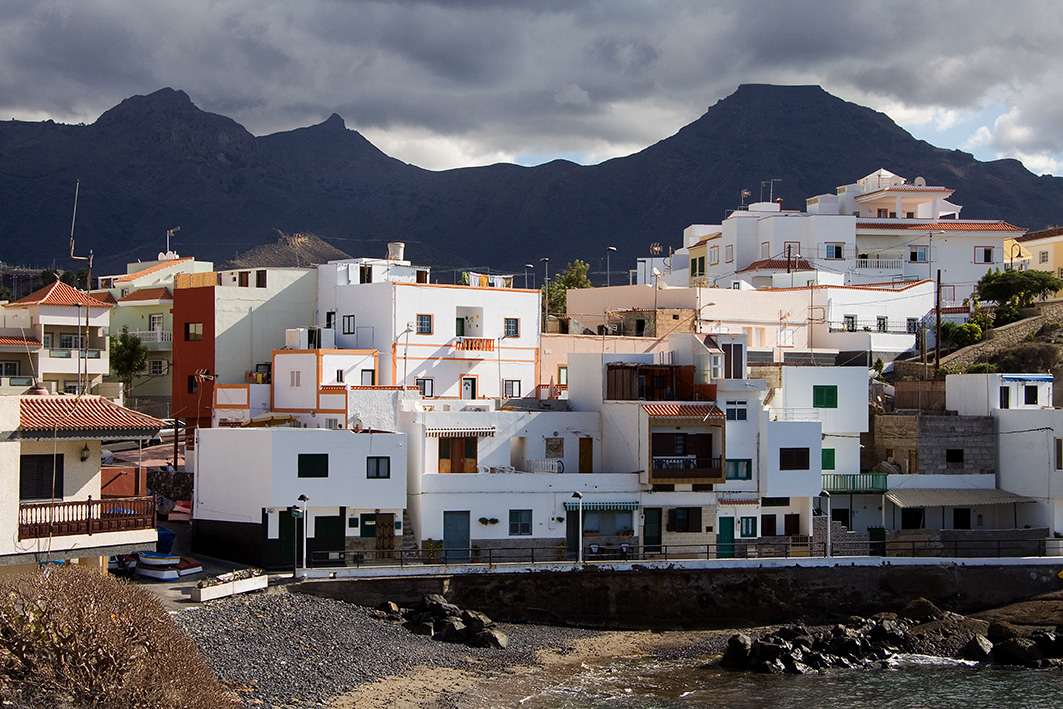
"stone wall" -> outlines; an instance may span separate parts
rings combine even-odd
[[[882,461],[892,461],[899,465],[902,474],[985,474],[995,472],[996,450],[996,438],[993,431],[992,417],[966,416],[937,412],[924,412],[906,413],[898,412],[891,414],[873,414],[870,426],[873,436],[873,446],[862,453],[862,466],[871,470]],[[961,450],[962,463],[947,462],[947,450]],[[910,469],[913,461],[916,468]]]
[[[1035,304],[1038,315],[1005,326],[990,329],[987,340],[942,357],[941,366],[959,369],[965,369],[978,362],[986,362],[991,355],[1025,341],[1030,334],[1034,333],[1048,322],[1063,322],[1063,298]]]

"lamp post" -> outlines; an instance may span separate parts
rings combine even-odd
[[[583,496],[581,492],[575,492],[571,497],[578,500],[578,562],[581,566],[583,563]]]
[[[543,290],[544,310],[542,332],[545,334],[547,330],[548,312],[548,301],[549,279],[549,257],[543,257],[539,260],[544,264],[544,285]]]
[[[607,249],[607,287],[611,286],[610,285],[610,273],[611,275],[610,259],[611,253],[617,251],[617,248],[614,246],[608,246]]]
[[[534,270],[534,264],[524,264],[525,289],[528,289],[528,279],[529,269]],[[532,273],[532,278],[533,278],[532,282],[534,283],[534,273]]]
[[[826,504],[826,534],[825,557],[830,559],[832,555],[831,548],[831,518],[830,497],[830,493],[824,490],[819,495],[821,502]]]
[[[306,556],[307,546],[307,526],[308,522],[307,513],[307,503],[310,499],[305,494],[301,494],[298,499],[302,504],[303,535],[302,556],[301,564],[303,577],[307,576]]]
[[[1021,245],[1017,243],[1013,243],[1010,250],[1010,270],[1015,270],[1014,263],[1016,249],[1018,249],[1021,256]]]

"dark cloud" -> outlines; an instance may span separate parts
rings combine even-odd
[[[1060,60],[1063,8],[1056,0],[1001,2],[994,0],[897,0],[887,3],[817,0],[719,2],[634,0],[462,0],[292,3],[273,0],[154,0],[148,3],[122,0],[9,0],[0,19],[0,116],[89,122],[124,98],[169,86],[185,90],[202,109],[227,114],[258,135],[318,123],[334,111],[397,158],[432,167],[489,162],[521,155],[566,155],[598,160],[639,149],[676,131],[741,83],[818,83],[834,94],[910,120],[939,121],[996,107],[1001,119],[981,126],[971,143],[1046,166],[1063,162],[1063,120],[1054,71]]]

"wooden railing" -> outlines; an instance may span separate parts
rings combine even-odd
[[[85,535],[107,532],[153,529],[156,523],[155,497],[131,497],[63,502],[19,503],[19,540],[64,536]]]
[[[491,352],[495,351],[495,340],[488,338],[458,337],[454,343],[454,349],[464,351],[476,351]]]

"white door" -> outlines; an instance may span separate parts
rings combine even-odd
[[[461,384],[461,399],[476,399],[476,379],[473,377],[462,377]]]

